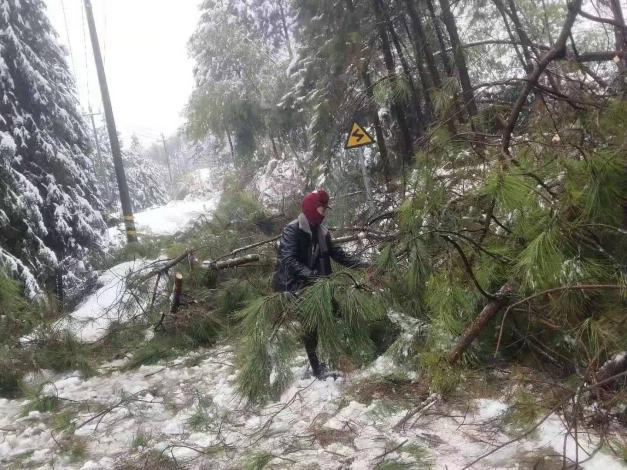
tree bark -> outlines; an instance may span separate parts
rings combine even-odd
[[[183,285],[183,277],[181,273],[176,273],[171,297],[170,302],[169,314],[173,316],[177,314],[181,304]],[[154,327],[155,332],[159,330],[163,325],[166,316],[165,312],[161,315],[160,319]],[[159,279],[157,279],[157,284],[158,286]],[[155,293],[157,289],[155,286]]]
[[[426,126],[425,116],[421,104],[421,94],[415,83],[408,63],[403,52],[402,46],[399,38],[390,21],[389,24],[389,28],[391,36],[405,75],[406,76],[411,89],[416,117],[416,129],[419,137],[423,134]]]
[[[431,76],[432,82],[436,88],[441,88],[442,84],[442,79],[435,63],[432,50],[425,34],[421,19],[414,6],[414,0],[405,0],[412,27],[414,34],[415,46],[417,54],[417,58],[422,55],[426,62]]]
[[[231,155],[232,159],[232,161],[235,165],[235,155],[234,148],[230,132],[225,126],[225,130],[227,137],[228,141]]]
[[[435,10],[432,0],[427,0],[427,4],[430,14],[431,19],[436,35],[440,49],[441,59],[445,70],[448,76],[454,76],[454,70],[447,52],[446,42],[445,42],[442,30],[437,16]]]
[[[382,10],[386,20],[389,32],[397,54],[405,75],[408,81],[411,90],[414,103],[414,107],[416,118],[416,129],[419,136],[423,134],[426,124],[425,117],[422,106],[422,95],[414,81],[409,64],[405,56],[403,44],[401,39],[396,31],[388,10],[386,6],[382,3]]]
[[[385,65],[393,87],[397,83],[395,65],[387,32],[384,24],[383,11],[379,0],[373,0],[372,3],[375,14],[377,31],[380,38]],[[402,157],[405,162],[411,162],[413,155],[413,148],[412,141],[403,107],[395,97],[392,104],[392,111],[395,116],[399,126],[401,135],[401,153]]]
[[[174,283],[173,290],[170,307],[170,314],[175,315],[178,311],[180,307],[183,287],[183,277],[181,273],[176,273]]]
[[[462,88],[462,94],[464,101],[464,105],[467,110],[468,114],[471,118],[477,114],[477,108],[470,78],[463,48],[455,20],[450,8],[449,0],[439,0],[442,11],[442,18],[448,32],[454,53],[454,58]]]
[[[434,108],[431,96],[433,84],[429,75],[423,64],[423,55],[421,50],[417,49],[416,40],[413,38],[408,25],[403,17],[402,21],[408,36],[413,44],[415,57],[416,66],[418,70],[418,75],[422,86],[425,104],[425,114],[426,122],[431,123],[434,115]]]
[[[382,162],[384,179],[388,182],[390,177],[389,161],[389,157],[384,137],[380,120],[377,112],[373,112],[373,125],[375,129],[376,140]],[[365,64],[361,74],[365,89],[365,92],[370,102],[374,102],[374,98],[373,87],[371,79],[367,69],[368,64]]]

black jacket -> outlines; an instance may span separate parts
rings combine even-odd
[[[273,280],[273,289],[278,292],[295,292],[301,289],[309,282],[320,276],[327,276],[331,274],[331,259],[347,267],[365,267],[369,265],[348,254],[341,248],[333,244],[329,231],[325,225],[320,225],[318,229],[319,243],[315,243],[311,228],[305,216],[301,214],[297,219],[286,225],[282,233],[279,247],[278,260]]]

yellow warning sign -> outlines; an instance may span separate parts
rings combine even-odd
[[[368,145],[375,143],[374,139],[362,128],[358,123],[354,122],[351,130],[348,136],[345,148],[350,149],[363,146]]]

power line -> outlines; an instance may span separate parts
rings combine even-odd
[[[85,83],[86,87],[88,108],[90,113],[92,108],[91,105],[91,96],[89,76],[89,57],[87,45],[87,38],[86,25],[85,10],[80,6],[81,10],[82,27],[83,37],[83,43],[85,62]]]
[[[107,45],[108,37],[108,15],[107,10],[108,2],[105,1],[102,5],[103,5],[104,19],[104,24],[103,47],[103,61],[106,67],[108,55],[108,43]]]
[[[61,2],[61,6],[65,29],[67,44],[69,52],[73,75],[77,80],[76,67],[72,47],[70,38],[67,18],[64,0],[60,0]]]

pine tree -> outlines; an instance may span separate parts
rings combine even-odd
[[[94,182],[94,170],[89,155],[89,145],[85,125],[78,111],[73,81],[57,38],[46,16],[44,2],[40,0],[1,0],[0,5],[0,138],[0,264],[5,265],[25,282],[29,295],[35,295],[44,284],[50,287],[56,281],[57,293],[62,294],[62,284],[72,294],[87,267],[84,261],[88,254],[98,253],[104,226]]]

